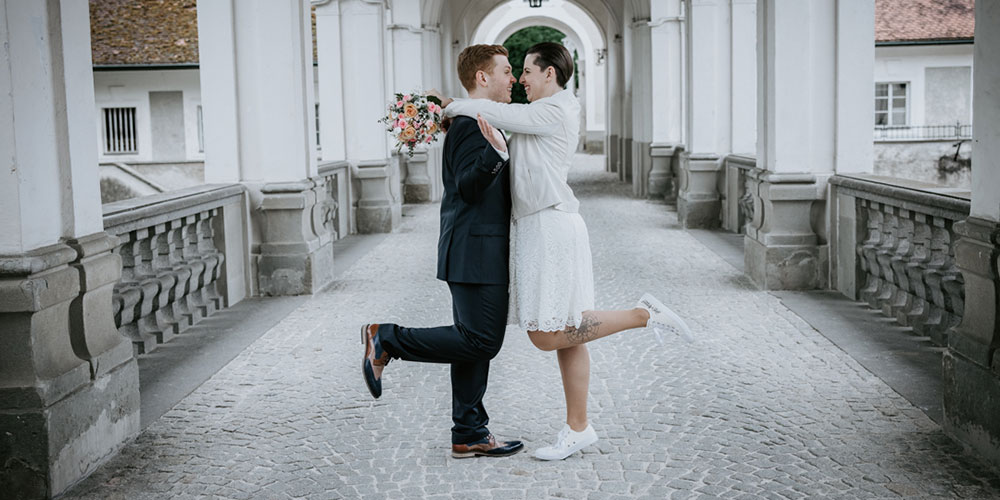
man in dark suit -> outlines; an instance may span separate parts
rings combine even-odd
[[[457,458],[512,455],[524,447],[520,441],[498,442],[487,428],[488,416],[482,401],[487,385],[489,362],[502,347],[508,308],[508,272],[511,201],[508,163],[484,138],[475,119],[458,116],[448,130],[444,145],[443,178],[445,193],[442,198],[437,278],[447,282],[452,296],[454,325],[431,328],[409,328],[393,324],[372,324],[363,326],[362,337],[365,349],[361,372],[374,398],[382,394],[381,380],[385,366],[393,358],[419,362],[450,363],[453,399],[452,455]],[[500,102],[510,102],[510,90],[515,81],[505,49],[499,45],[474,45],[465,49],[458,58],[458,76],[472,98],[485,98]]]

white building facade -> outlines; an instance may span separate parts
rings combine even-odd
[[[391,91],[434,86],[453,96],[462,94],[453,67],[459,52],[484,32],[502,35],[525,22],[506,12],[526,11],[520,0],[254,0],[197,2],[199,89],[179,80],[133,94],[116,88],[119,75],[93,76],[86,0],[31,2],[0,0],[0,36],[7,46],[0,78],[1,156],[10,159],[0,186],[0,322],[10,348],[0,351],[0,464],[29,463],[13,472],[33,497],[54,496],[95,468],[137,433],[139,388],[135,362],[123,332],[138,346],[151,346],[199,315],[250,296],[313,294],[333,280],[333,240],[347,232],[389,232],[399,227],[403,197],[426,202],[439,192],[439,144],[402,161],[379,120]],[[871,0],[555,0],[543,3],[532,17],[561,20],[571,40],[593,51],[584,57],[587,142],[602,141],[609,169],[637,195],[676,202],[678,222],[687,227],[722,227],[743,233],[747,273],[761,289],[835,289],[921,327],[934,324],[944,340],[945,430],[1000,464],[1000,378],[996,375],[1000,301],[1000,162],[1000,3],[977,2],[971,99],[975,102],[971,200],[943,197],[874,179],[875,3]],[[203,143],[205,188],[101,209],[97,165],[105,152],[94,126],[105,122],[101,105],[135,107],[135,121],[148,120],[150,139],[136,131],[138,155],[186,154]],[[155,123],[189,123],[201,102],[201,140],[188,133],[158,144]],[[311,8],[316,16],[316,54],[312,49]],[[607,91],[591,100],[586,89],[599,89],[602,78]],[[322,117],[317,133],[316,102]]]

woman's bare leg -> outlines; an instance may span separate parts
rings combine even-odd
[[[587,415],[587,402],[589,387],[590,359],[588,350],[585,345],[576,345],[571,347],[564,348],[557,351],[557,356],[562,378],[567,407],[567,423],[572,430],[579,432],[585,430],[588,424]]]
[[[575,328],[571,327],[556,332],[534,331],[528,331],[529,337],[536,347],[544,351],[559,350],[576,346],[626,330],[631,329],[645,327],[649,318],[649,312],[641,307],[627,310],[605,311],[584,311],[580,326]]]

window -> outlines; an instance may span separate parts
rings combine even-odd
[[[317,149],[321,149],[320,132],[320,107],[318,101],[315,105],[315,121],[316,137],[316,141]]]
[[[907,97],[908,85],[905,81],[898,83],[875,83],[875,125],[878,127],[893,127],[906,126],[908,122],[907,111]]]
[[[199,149],[197,150],[201,153],[205,152],[204,151],[204,136],[203,113],[202,105],[198,105],[196,109],[197,109],[197,123],[198,145]]]
[[[113,108],[103,108],[103,133],[105,154],[133,154],[138,153],[136,137],[136,107],[115,107]]]

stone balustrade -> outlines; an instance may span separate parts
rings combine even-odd
[[[119,239],[115,252],[122,260],[121,280],[115,285],[112,298],[115,323],[121,333],[132,341],[135,354],[145,354],[220,309],[235,303],[249,294],[249,260],[247,256],[247,189],[241,185],[208,185],[103,205],[105,231]]]
[[[756,160],[753,156],[732,154],[723,158],[724,184],[721,191],[722,202],[721,225],[724,230],[735,233],[745,233],[746,222],[753,220],[753,203],[752,190],[748,188],[749,172],[756,170]]]
[[[917,334],[929,337],[937,345],[947,345],[948,330],[960,323],[964,310],[964,279],[955,262],[955,244],[958,239],[953,226],[969,217],[970,201],[956,190],[933,185],[869,175],[847,176],[838,175],[831,178],[832,197],[836,205],[835,266],[836,288],[849,297],[863,301],[904,326],[912,327]]]
[[[356,224],[353,207],[357,201],[353,195],[359,191],[354,186],[350,162],[345,161],[322,162],[318,167],[319,176],[325,179],[327,197],[323,204],[326,211],[325,223],[331,235],[331,239],[335,241],[355,232]]]

